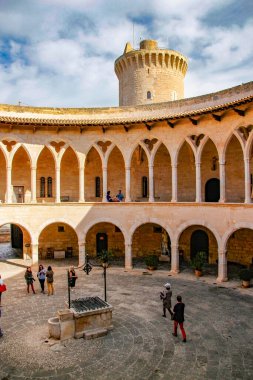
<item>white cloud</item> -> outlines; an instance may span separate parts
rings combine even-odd
[[[236,0],[179,0],[175,1],[163,0],[130,1],[120,0],[44,0],[39,2],[32,0],[10,0],[1,4],[0,43],[1,49],[6,55],[0,62],[0,103],[18,103],[19,99],[25,104],[42,106],[77,107],[118,105],[118,88],[117,79],[114,73],[114,60],[123,53],[126,42],[133,39],[133,20],[135,20],[135,42],[139,41],[140,37],[157,39],[160,46],[176,49],[189,57],[189,71],[186,78],[186,97],[215,91],[251,80],[252,72],[250,62],[252,62],[253,40],[249,38],[253,31],[253,19],[245,20],[244,25],[212,25],[206,22],[209,12],[223,12],[226,18],[226,8]]]

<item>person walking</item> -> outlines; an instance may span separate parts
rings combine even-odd
[[[53,286],[54,280],[54,273],[51,266],[48,266],[48,268],[46,274],[47,282],[48,296],[53,295],[54,293],[54,284]]]
[[[1,325],[0,327],[0,338],[3,337],[3,332],[1,328]],[[0,320],[1,318],[1,307],[0,309]]]
[[[166,309],[168,310],[172,318],[173,314],[173,313],[171,310],[171,296],[172,298],[171,284],[169,283],[164,284],[165,290],[160,293],[160,299],[163,300],[163,317],[166,317]]]
[[[39,280],[41,288],[41,293],[45,294],[44,288],[45,284],[46,274],[46,269],[42,266],[44,265],[40,264],[38,269],[37,276]]]
[[[183,339],[184,344],[186,341],[186,335],[183,324],[184,322],[184,313],[185,305],[182,301],[182,298],[179,294],[177,297],[177,302],[173,309],[174,315],[173,317],[174,321],[174,332],[171,334],[176,337],[177,335],[177,330],[178,324],[179,324]]]
[[[27,293],[31,292],[30,291],[30,285],[31,287],[33,294],[35,294],[34,286],[33,283],[35,280],[33,276],[32,270],[31,267],[27,267],[27,269],[24,276],[26,281],[27,287]]]
[[[5,285],[3,280],[2,279],[0,274],[0,308],[1,306],[2,293],[6,291],[7,290],[6,285]]]
[[[71,266],[69,270],[69,285],[72,291],[73,291],[73,289],[75,286],[76,281],[78,277],[77,276],[75,271],[74,266]]]

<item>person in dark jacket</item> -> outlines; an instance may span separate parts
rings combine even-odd
[[[177,297],[177,302],[173,309],[174,315],[173,320],[174,318],[174,331],[172,334],[173,336],[177,336],[177,330],[178,324],[179,324],[183,339],[183,342],[186,342],[186,335],[183,324],[184,320],[184,311],[185,305],[182,301],[182,298],[179,294]]]
[[[74,269],[74,266],[71,266],[69,270],[69,285],[72,291],[75,286],[77,278],[78,278]]]
[[[48,268],[46,274],[47,281],[48,295],[49,296],[54,294],[54,273],[51,266],[48,266]]]
[[[25,273],[25,277],[24,275],[26,281],[27,287],[27,293],[29,293],[30,287],[31,286],[32,291],[35,295],[35,291],[34,288],[33,283],[35,280],[33,276],[32,270],[31,267],[27,267],[27,269]]]

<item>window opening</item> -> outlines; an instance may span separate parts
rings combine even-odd
[[[143,178],[142,176],[142,197],[145,198],[148,196],[148,179],[145,175]]]
[[[52,177],[48,177],[47,180],[47,197],[49,198],[53,197],[52,186]]]
[[[45,177],[41,177],[40,180],[40,197],[43,198],[45,197]]]
[[[100,181],[101,183],[100,178],[101,177],[95,177],[95,197],[99,197],[101,196],[100,187]]]
[[[147,99],[151,99],[151,92],[149,91],[147,91]]]

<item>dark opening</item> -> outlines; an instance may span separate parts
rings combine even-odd
[[[47,180],[47,197],[53,197],[52,184],[52,177],[48,177]]]
[[[205,187],[205,202],[218,202],[220,198],[220,180],[216,178],[212,178],[207,181]]]
[[[106,233],[97,233],[96,238],[96,248],[97,254],[102,252],[104,250],[108,250],[108,237]]]
[[[16,225],[11,224],[11,244],[12,248],[18,248],[23,250],[23,234],[21,228]]]
[[[208,236],[206,232],[202,230],[197,230],[193,232],[191,236],[191,249],[190,256],[192,260],[195,256],[196,256],[197,252],[204,252],[206,253],[207,261],[208,263],[209,247],[209,241]]]
[[[45,197],[45,177],[41,177],[40,180],[40,197],[43,198]]]
[[[95,177],[95,197],[99,197],[101,196],[100,189],[100,177]]]
[[[147,99],[151,99],[151,92],[149,91],[147,91]]]
[[[148,179],[145,175],[143,178],[142,176],[142,197],[144,198],[148,197]]]

